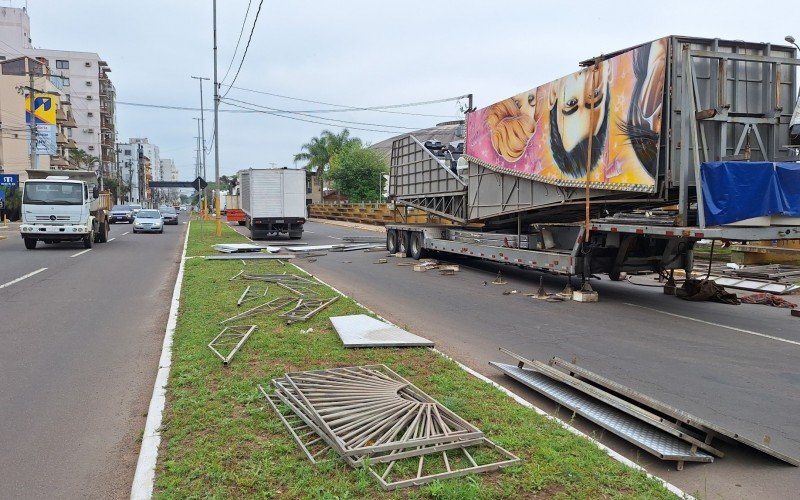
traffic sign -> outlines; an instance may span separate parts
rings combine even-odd
[[[0,186],[11,187],[19,187],[19,174],[0,174]]]
[[[193,187],[197,190],[199,191],[205,189],[208,185],[206,181],[201,177],[197,177],[192,183]]]

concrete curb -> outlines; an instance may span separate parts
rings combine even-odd
[[[521,405],[533,410],[538,414],[556,423],[569,432],[587,440],[599,448],[612,458],[631,468],[645,473],[649,477],[659,482],[672,493],[686,500],[695,500],[694,497],[685,492],[678,487],[657,476],[651,474],[644,468],[593,438],[537,407],[512,391],[500,385],[435,348],[431,346],[431,351],[455,363],[464,371],[499,390]],[[381,320],[392,325],[397,326],[346,294],[295,264],[291,262],[288,263],[306,274],[313,277],[330,288],[343,297],[352,299],[359,306],[363,308]]]
[[[157,375],[149,407],[141,446],[131,490],[130,498],[134,500],[148,500],[152,498],[153,493],[158,452],[160,441],[160,429],[166,401],[166,390],[171,364],[171,347],[176,326],[186,259],[186,253],[191,223],[187,227],[179,269],[174,288]]]

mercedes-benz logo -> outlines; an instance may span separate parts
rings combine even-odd
[[[51,221],[55,221],[56,220],[56,216],[54,215],[50,215],[49,218]]]

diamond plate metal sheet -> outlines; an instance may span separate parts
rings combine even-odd
[[[690,444],[626,414],[560,382],[554,380],[540,373],[508,364],[492,362],[490,364],[507,375],[577,413],[626,440],[664,460],[675,460],[705,462],[712,462],[714,457],[700,450],[692,453]]]

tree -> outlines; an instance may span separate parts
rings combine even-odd
[[[359,144],[351,144],[343,148],[331,158],[331,167],[328,176],[336,189],[351,202],[369,202],[380,200],[381,193],[380,188],[383,182],[383,175],[389,171],[388,163],[380,152],[373,149],[363,147],[359,140]]]
[[[351,137],[349,129],[344,129],[338,133],[334,133],[328,130],[324,130],[319,137],[315,137],[301,146],[301,152],[295,155],[294,162],[306,162],[305,169],[310,172],[315,171],[321,187],[325,176],[325,172],[330,166],[331,158],[346,147],[353,146],[361,146],[362,142],[359,138]]]

